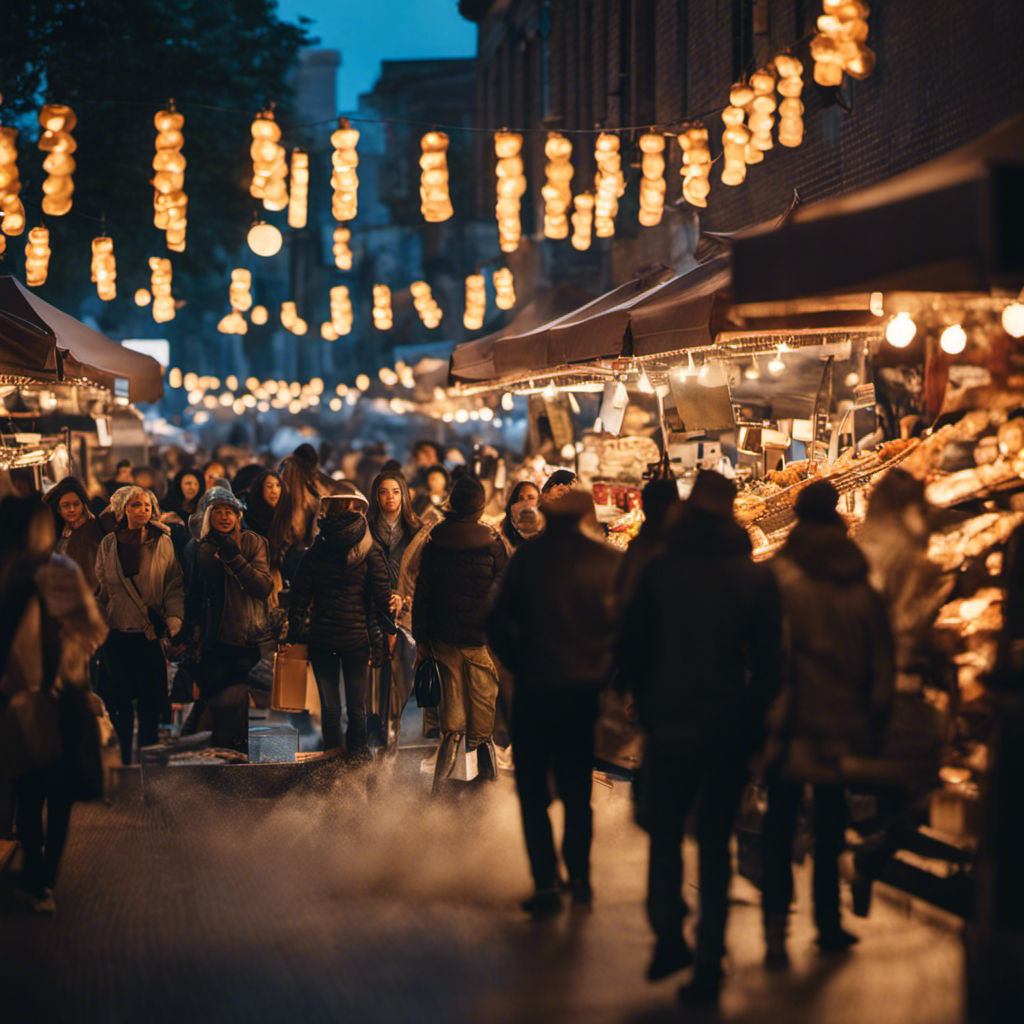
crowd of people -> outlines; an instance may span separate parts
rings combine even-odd
[[[417,668],[432,660],[442,695],[435,715],[424,713],[424,730],[439,735],[434,794],[448,794],[457,760],[473,755],[483,784],[512,762],[535,891],[522,905],[536,919],[591,903],[592,783],[595,726],[604,692],[617,691],[634,711],[647,745],[634,785],[636,820],[651,835],[647,911],[655,942],[647,975],[654,981],[694,965],[683,998],[714,1000],[722,986],[733,824],[753,777],[767,790],[761,878],[767,966],[787,967],[786,930],[793,898],[792,845],[805,786],[813,789],[814,913],[821,950],[842,951],[858,940],[840,921],[839,883],[851,765],[882,756],[896,692],[921,691],[919,621],[906,608],[898,580],[927,569],[920,538],[927,518],[923,488],[900,470],[891,470],[874,494],[860,546],[848,536],[832,484],[820,479],[799,492],[796,525],[773,560],[755,564],[748,534],[733,518],[734,482],[702,470],[684,502],[674,480],[652,479],[643,490],[644,525],[624,555],[603,540],[592,499],[567,468],[494,488],[463,465],[446,467],[439,447],[422,441],[405,467],[395,460],[376,466],[368,485],[324,473],[316,449],[303,444],[276,466],[215,458],[201,467],[119,467],[102,497],[69,476],[40,496],[6,497],[0,505],[0,598],[6,613],[0,633],[0,708],[7,745],[0,773],[12,780],[28,899],[48,913],[83,745],[68,723],[66,693],[88,693],[100,718],[107,710],[125,765],[160,738],[172,701],[192,705],[181,731],[210,729],[215,747],[245,752],[249,704],[267,700],[257,667],[292,644],[305,642],[320,698],[323,746],[351,770],[394,754]],[[701,916],[693,948],[684,936],[683,840],[692,814],[699,850]],[[861,914],[892,845],[884,836],[870,853],[845,866]],[[891,780],[873,793],[897,816],[913,794]],[[566,808],[560,865],[548,810],[554,795]],[[37,736],[44,696],[55,713],[56,740]]]

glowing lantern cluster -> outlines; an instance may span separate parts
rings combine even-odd
[[[155,322],[160,323],[172,320],[175,315],[175,304],[171,292],[172,270],[170,258],[150,257],[149,262],[151,273],[150,290],[152,294],[152,313]]]
[[[508,310],[514,306],[516,301],[512,271],[508,268],[500,268],[493,273],[493,281],[496,293],[495,303],[499,309]]]
[[[286,301],[282,303],[281,312],[281,322],[284,327],[292,333],[298,336],[302,336],[306,334],[308,330],[308,325],[306,321],[298,316],[295,301]]]
[[[775,67],[779,77],[777,90],[782,99],[779,105],[778,140],[780,145],[791,148],[797,147],[802,143],[804,130],[803,116],[804,107],[800,98],[803,87],[803,65],[797,58],[782,54],[775,58]]]
[[[291,181],[291,190],[288,208],[288,225],[295,229],[305,228],[307,221],[309,173],[309,158],[307,153],[300,149],[296,149],[292,152],[290,173]]]
[[[730,105],[723,110],[721,115],[724,126],[722,139],[723,145],[723,168],[721,174],[721,180],[723,184],[735,186],[742,184],[746,177],[747,147],[752,135],[744,123],[746,114],[745,105],[753,100],[753,91],[748,85],[734,85],[730,92]]]
[[[187,221],[187,196],[183,189],[186,160],[181,151],[184,141],[183,132],[184,116],[175,110],[161,110],[154,116],[154,125],[157,130],[153,163],[154,176],[151,183],[154,188],[154,225],[165,233],[167,247],[172,251],[180,252],[184,250]]]
[[[574,212],[571,217],[573,229],[571,243],[574,248],[580,251],[588,249],[591,244],[593,224],[593,215],[595,203],[594,197],[589,193],[582,193],[574,198]]]
[[[229,301],[233,310],[242,313],[252,308],[251,284],[251,271],[241,268],[235,268],[231,274],[231,282],[229,286]]]
[[[252,143],[250,149],[253,165],[253,177],[249,193],[255,198],[262,200],[264,208],[271,211],[282,211],[288,206],[288,195],[286,182],[287,166],[285,149],[278,143],[282,133],[271,111],[263,111],[251,124]]]
[[[234,310],[222,318],[218,323],[217,330],[222,333],[232,335],[243,335],[247,333],[248,327],[248,323],[238,310]]]
[[[379,330],[390,330],[393,326],[393,314],[391,302],[391,292],[389,286],[382,284],[373,285],[373,307],[372,314],[374,326]]]
[[[518,247],[521,235],[521,197],[525,191],[526,182],[521,154],[523,140],[521,135],[505,132],[496,132],[494,141],[496,157],[496,217],[499,233],[499,244],[502,252],[514,252]]]
[[[639,194],[639,223],[644,226],[654,226],[661,222],[666,189],[664,152],[666,140],[662,134],[646,133],[640,137],[639,143],[642,154],[641,167],[642,175]]]
[[[597,166],[595,210],[595,231],[598,238],[614,236],[614,219],[618,210],[618,201],[624,191],[625,186],[624,177],[621,169],[620,142],[615,134],[601,133],[595,144],[595,161]]]
[[[92,240],[91,280],[96,284],[99,298],[104,301],[113,300],[116,296],[116,264],[113,252],[113,240],[105,235]]]
[[[869,6],[857,0],[823,0],[823,14],[817,19],[817,33],[811,41],[811,54],[814,61],[813,78],[820,86],[841,86],[844,72],[857,79],[865,79],[873,71],[876,58],[872,50],[867,47]]]
[[[353,324],[353,312],[348,287],[341,285],[330,288],[330,306],[331,324],[337,336],[344,336],[351,332]]]
[[[358,155],[356,149],[360,135],[359,131],[351,127],[347,119],[343,117],[339,119],[339,127],[331,134],[331,142],[333,147],[331,184],[333,189],[332,208],[334,219],[340,222],[355,219],[357,212],[358,177],[356,170],[358,163]]]
[[[442,222],[452,217],[454,213],[449,194],[449,178],[446,154],[449,143],[448,136],[444,132],[431,131],[424,134],[421,140],[422,155],[420,159],[421,175],[421,210],[425,220],[432,223]]]
[[[14,236],[23,233],[25,226],[25,210],[19,197],[21,187],[17,165],[17,150],[16,146],[17,130],[9,127],[0,127],[0,213],[2,220],[0,227],[5,235]]]
[[[414,306],[425,326],[431,329],[435,328],[439,325],[442,318],[442,312],[433,297],[428,283],[424,281],[416,281],[411,284],[410,291],[413,297]]]
[[[764,152],[773,148],[772,130],[774,126],[775,119],[774,115],[777,105],[775,97],[775,80],[774,71],[770,69],[762,69],[751,76],[750,87],[753,91],[753,95],[747,107],[747,124],[751,133],[751,138],[745,149],[745,158],[748,165],[763,162]]]
[[[336,267],[341,270],[347,271],[352,269],[353,261],[353,255],[349,244],[351,237],[351,232],[348,228],[340,227],[334,230],[333,239],[333,254]]]
[[[706,208],[710,185],[711,158],[708,131],[704,126],[690,127],[678,136],[683,155],[683,164],[680,172],[683,177],[682,194],[685,201],[698,208]]]
[[[49,234],[47,228],[39,226],[29,230],[25,252],[25,270],[26,284],[30,287],[41,287],[45,282],[47,277],[49,260],[51,253],[49,245]]]
[[[467,276],[465,283],[466,292],[465,301],[465,308],[463,321],[465,329],[473,331],[483,328],[486,306],[485,280],[483,274],[475,274]]]
[[[572,143],[559,133],[549,133],[545,145],[545,154],[549,160],[546,166],[546,182],[541,191],[542,196],[545,200],[544,229],[545,236],[552,239],[563,239],[569,237],[569,220],[568,213],[572,200],[570,185],[574,171],[570,159],[572,151]]]
[[[43,190],[42,211],[48,216],[63,216],[71,210],[74,187],[72,176],[76,165],[72,155],[78,146],[70,134],[77,122],[76,116],[68,106],[56,104],[44,104],[39,115],[39,122],[43,130],[38,143],[39,150],[48,153],[42,165],[48,176],[41,185]]]

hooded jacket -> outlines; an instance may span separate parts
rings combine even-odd
[[[752,561],[750,537],[732,518],[685,507],[669,536],[666,553],[649,564],[624,612],[616,650],[622,687],[633,691],[642,725],[652,742],[675,744],[697,756],[744,756],[761,743],[767,711],[779,691],[781,671],[781,614],[778,588],[771,570]]]
[[[364,516],[353,512],[334,518],[321,518],[319,532],[312,546],[302,554],[292,585],[292,595],[289,610],[289,642],[298,641],[308,614],[309,620],[308,640],[311,646],[322,647],[339,653],[367,647],[378,638],[376,623],[380,622],[387,633],[394,633],[394,627],[389,608],[391,589],[384,557],[369,531]]]

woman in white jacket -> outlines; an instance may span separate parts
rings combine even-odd
[[[96,569],[99,602],[111,631],[103,649],[111,687],[109,709],[121,746],[124,764],[131,762],[134,721],[133,699],[138,701],[139,748],[157,743],[160,714],[167,697],[167,665],[160,643],[161,636],[177,637],[184,618],[183,574],[176,557],[168,528],[154,519],[159,512],[154,495],[141,487],[122,487],[110,500],[118,525],[103,539],[97,552]]]

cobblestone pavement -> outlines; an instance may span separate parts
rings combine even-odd
[[[395,777],[368,796],[365,774],[271,799],[235,798],[199,785],[165,784],[150,802],[126,796],[112,806],[77,805],[52,920],[18,911],[5,883],[0,904],[0,1021],[278,1022],[548,1022],[648,1024],[679,1020],[848,1024],[951,1024],[962,1019],[963,950],[955,931],[921,922],[878,900],[871,919],[850,924],[863,940],[848,956],[822,958],[813,951],[806,876],[799,878],[800,908],[792,928],[793,971],[783,978],[763,972],[757,892],[742,879],[734,881],[728,981],[718,1011],[677,1010],[673,999],[678,978],[650,986],[642,978],[651,942],[643,912],[645,836],[632,824],[623,787],[596,786],[595,906],[539,925],[525,921],[516,903],[530,888],[510,778],[443,806],[429,799],[410,750]]]

